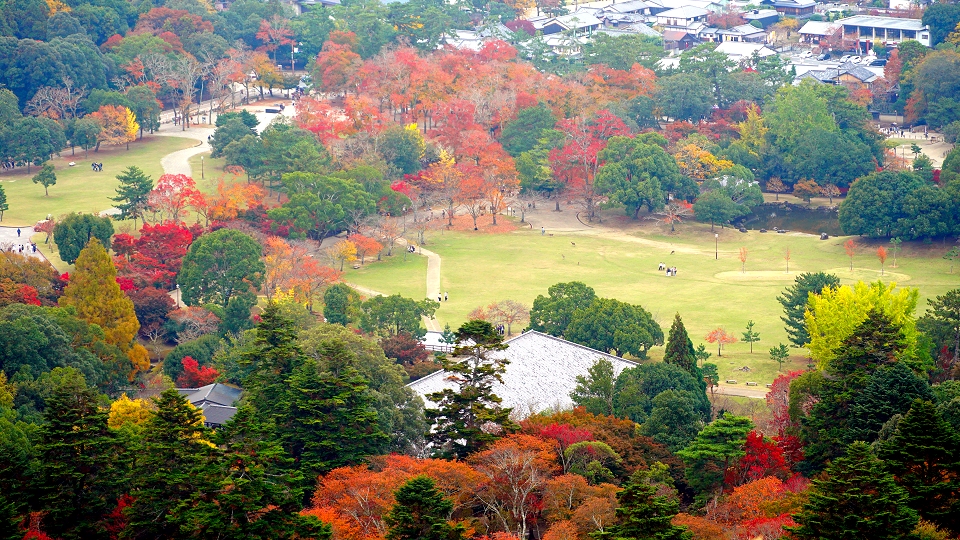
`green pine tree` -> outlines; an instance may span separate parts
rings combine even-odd
[[[899,485],[907,490],[910,507],[918,511],[921,517],[943,528],[955,531],[960,530],[960,447],[960,438],[951,426],[945,421],[935,404],[930,401],[917,400],[900,421],[894,434],[890,439],[879,444],[878,455]]]
[[[793,516],[799,526],[786,528],[799,540],[864,540],[901,540],[910,537],[919,520],[916,512],[908,506],[908,495],[906,490],[896,484],[892,475],[884,469],[883,463],[872,454],[869,445],[860,441],[848,446],[847,455],[832,462],[826,469],[827,478],[814,480],[809,499],[799,514]]]
[[[88,388],[82,374],[70,369],[46,400],[45,422],[40,431],[40,440],[35,448],[39,473],[34,485],[41,508],[46,514],[43,521],[45,530],[53,536],[65,539],[109,538],[97,525],[98,521],[114,508],[119,497],[119,487],[122,481],[117,475],[119,468],[114,466],[114,459],[119,450],[117,440],[107,424],[108,413],[101,405],[98,392]]]
[[[288,391],[287,379],[303,362],[305,357],[298,343],[298,329],[293,321],[284,317],[277,303],[269,302],[261,315],[261,320],[255,330],[255,337],[251,348],[242,355],[240,363],[252,368],[252,373],[242,382],[246,392],[245,400],[254,407],[259,418],[264,422],[279,424],[285,415],[284,402],[285,396]]]
[[[736,464],[739,459],[745,455],[744,446],[747,436],[754,426],[748,418],[726,414],[707,425],[685,449],[675,452],[687,465],[686,474],[689,485],[703,495],[718,496],[722,489],[725,475],[728,469]]]
[[[386,536],[387,540],[461,540],[465,534],[463,525],[452,526],[446,521],[453,509],[453,504],[445,498],[430,477],[422,475],[411,479],[394,492],[396,502],[384,519],[388,527]]]
[[[697,363],[697,355],[692,342],[686,330],[679,313],[677,313],[668,334],[664,355],[664,362],[678,365],[692,374],[695,379],[703,384],[703,374]],[[706,388],[704,383],[704,392]]]
[[[501,407],[502,399],[492,392],[493,383],[501,382],[508,360],[491,356],[494,351],[501,351],[507,348],[491,324],[485,321],[474,320],[463,324],[457,331],[458,346],[454,349],[454,356],[461,360],[455,361],[441,358],[444,368],[459,387],[430,394],[426,397],[438,407],[425,409],[426,417],[436,428],[428,435],[443,454],[464,457],[498,438],[496,434],[484,429],[485,424],[499,425],[501,431],[508,432],[519,428],[508,418],[512,409]]]
[[[750,352],[752,355],[753,349],[753,343],[760,341],[759,333],[754,331],[755,324],[753,320],[749,320],[747,324],[746,331],[742,335],[742,341],[750,344]]]
[[[306,482],[306,487],[312,487],[317,476],[338,467],[356,465],[368,457],[384,452],[390,438],[380,430],[378,417],[366,380],[352,367],[346,366],[338,374],[320,371],[317,361],[311,358],[305,360],[286,381],[288,391],[282,401],[284,419],[277,421],[277,431],[285,449],[294,459]],[[342,348],[343,344],[334,344]]]
[[[809,335],[807,331],[804,315],[807,305],[809,294],[820,294],[825,287],[838,287],[840,283],[838,276],[821,272],[815,273],[803,273],[796,277],[795,283],[786,289],[777,299],[784,308],[784,316],[780,317],[784,323],[790,341],[797,347],[804,347],[809,341]]]
[[[251,406],[241,406],[231,420],[214,433],[214,442],[222,449],[220,489],[210,513],[197,517],[222,540],[236,540],[255,539],[262,540],[306,538],[325,540],[331,537],[330,527],[312,517],[301,515],[303,495],[303,477],[292,465],[293,460],[288,457],[276,439],[272,430],[258,420]]]
[[[9,206],[7,201],[7,197],[4,190],[2,186],[0,186],[0,222],[3,218],[3,213],[9,209]]]
[[[117,203],[116,207],[121,211],[120,219],[133,219],[135,230],[137,219],[142,217],[148,203],[148,196],[153,187],[152,178],[144,173],[141,169],[135,166],[131,166],[116,177],[120,183],[116,190],[118,196],[110,199]]]
[[[617,495],[619,506],[616,511],[618,523],[600,532],[590,533],[591,538],[599,540],[686,540],[692,538],[691,533],[687,532],[685,527],[672,525],[672,520],[679,511],[679,502],[675,492],[668,495],[658,493],[658,484],[653,481],[651,471],[642,470],[634,473],[624,488]]]
[[[156,412],[147,423],[129,489],[134,501],[125,511],[129,521],[121,537],[126,539],[180,538],[191,537],[202,524],[196,516],[207,516],[216,511],[213,495],[219,492],[219,471],[214,450],[206,440],[210,433],[203,425],[203,414],[174,389],[167,389],[155,400]]]

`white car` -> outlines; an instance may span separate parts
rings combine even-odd
[[[808,58],[812,57],[812,52],[808,50],[803,52],[798,56],[801,58]]]
[[[852,63],[857,64],[861,61],[861,57],[860,56],[852,55],[854,56],[850,56],[850,57],[847,61]]]
[[[841,64],[849,61],[851,57],[851,55],[843,55],[839,60],[839,61]]]

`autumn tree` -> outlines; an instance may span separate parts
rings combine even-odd
[[[793,194],[797,197],[803,200],[809,204],[812,198],[820,194],[820,186],[812,179],[810,180],[801,180],[796,183],[793,188]]]
[[[766,182],[765,187],[767,191],[775,193],[775,200],[779,201],[779,194],[784,193],[788,191],[788,189],[783,183],[780,179],[775,177],[776,178],[772,178]]]
[[[491,304],[487,309],[487,313],[490,320],[506,325],[506,336],[512,335],[512,324],[520,322],[529,319],[530,313],[529,309],[521,303],[513,300],[505,300]]]
[[[88,116],[97,121],[101,127],[97,140],[96,150],[98,151],[101,144],[116,146],[125,144],[129,150],[129,142],[135,140],[140,127],[133,112],[125,106],[119,105],[104,105]]]
[[[79,319],[89,323],[98,325],[104,332],[106,342],[119,348],[125,353],[130,362],[128,371],[131,381],[137,372],[149,369],[149,359],[147,351],[134,339],[140,327],[135,314],[133,303],[121,290],[116,281],[116,271],[108,254],[99,240],[93,237],[77,258],[74,270],[59,302],[61,306],[74,308]]]
[[[832,184],[827,184],[820,187],[821,195],[822,195],[828,198],[830,204],[833,205],[833,199],[841,194],[840,190],[836,185]]]
[[[148,205],[154,212],[159,212],[161,221],[168,219],[175,222],[179,222],[183,211],[197,200],[200,195],[195,182],[191,177],[180,174],[163,174],[158,180],[155,187],[148,194]]]
[[[348,236],[348,241],[352,242],[356,249],[356,255],[360,257],[361,266],[364,262],[366,255],[370,254],[379,253],[383,248],[382,244],[381,244],[374,239],[357,233]]]
[[[500,434],[516,429],[516,425],[509,419],[511,409],[500,406],[502,399],[492,392],[493,383],[501,383],[508,361],[494,354],[506,349],[501,337],[487,321],[471,321],[461,326],[456,333],[458,343],[454,351],[455,361],[442,359],[444,369],[451,375],[447,378],[456,384],[456,389],[445,389],[426,396],[438,407],[425,409],[426,417],[436,426],[430,436],[440,452],[461,457],[471,454],[497,439]]]
[[[733,335],[728,333],[722,328],[718,328],[708,333],[704,339],[710,343],[717,343],[718,347],[718,356],[722,356],[722,347],[723,345],[737,342],[737,338]]]
[[[747,260],[748,252],[747,248],[741,247],[739,251],[738,257],[742,265],[741,272],[745,274],[745,265]]]
[[[832,287],[839,287],[840,283],[838,276],[821,272],[815,273],[803,273],[796,277],[793,285],[785,289],[777,299],[784,308],[784,314],[780,317],[784,323],[790,342],[797,347],[804,347],[809,341],[809,336],[804,318],[810,294],[819,295],[824,289]]]
[[[885,247],[881,246],[877,248],[876,253],[877,257],[880,262],[881,266],[881,276],[884,275],[884,265],[887,258],[887,251]]]
[[[687,201],[674,199],[665,204],[663,208],[653,214],[665,223],[669,223],[671,228],[671,233],[675,232],[675,223],[682,223],[685,218],[693,213],[693,205]]]

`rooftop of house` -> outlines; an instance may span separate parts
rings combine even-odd
[[[199,407],[203,413],[204,417],[204,422],[208,424],[219,425],[225,424],[238,412],[236,407],[211,404],[207,403],[200,407]]]
[[[576,388],[576,376],[586,375],[589,368],[601,357],[612,362],[616,374],[627,368],[636,366],[636,363],[552,336],[534,331],[528,331],[507,341],[508,349],[490,354],[510,361],[503,376],[503,383],[494,385],[493,392],[503,400],[503,406],[512,408],[515,417],[522,418],[543,410],[565,409],[574,406],[569,394]],[[456,388],[455,383],[447,380],[447,372],[441,370],[406,385],[427,401],[425,395],[448,388]]]
[[[225,406],[232,406],[241,397],[242,389],[221,383],[214,383],[198,388],[177,388],[177,391],[182,395],[186,396],[189,402],[198,407],[203,404],[207,403]]]
[[[727,29],[721,29],[716,33],[723,35],[740,35],[747,36],[765,33],[763,29],[755,27],[749,24],[743,24],[745,25],[740,25]]]
[[[760,43],[740,42],[727,41],[719,44],[714,51],[725,54],[733,60],[738,60],[751,57],[756,53],[760,57],[765,57],[777,54],[774,50]]]
[[[799,34],[816,35],[824,36],[834,34],[840,27],[836,22],[816,21],[807,21],[799,30]]]
[[[920,31],[928,28],[923,24],[921,19],[913,19],[889,17],[864,15],[857,15],[837,20],[836,23],[846,26],[855,26],[881,28],[916,31]]]
[[[666,10],[656,15],[657,17],[664,18],[690,19],[707,16],[709,11],[706,9],[693,6],[684,6]]]

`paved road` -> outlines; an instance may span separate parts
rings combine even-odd
[[[0,250],[5,251],[12,249],[16,252],[26,254],[41,259],[45,259],[39,251],[34,253],[31,247],[30,237],[35,233],[32,227],[19,227],[20,235],[17,234],[18,227],[12,227],[0,226]],[[23,247],[22,251],[19,249]]]

